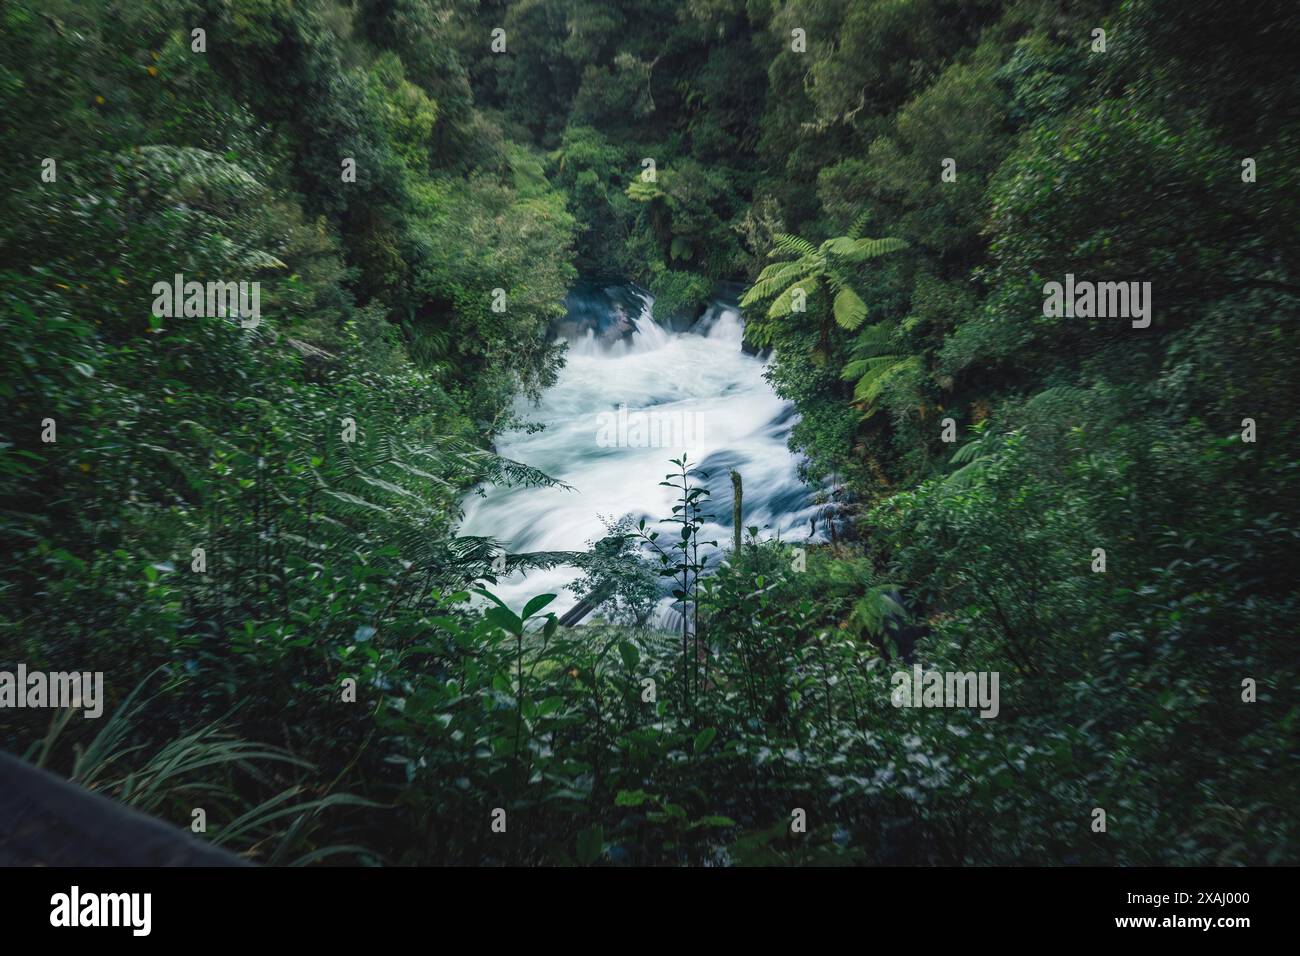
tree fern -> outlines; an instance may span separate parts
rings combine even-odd
[[[895,329],[888,323],[877,323],[861,330],[853,348],[854,358],[847,363],[840,374],[843,380],[856,380],[854,390],[854,402],[863,407],[864,417],[871,417],[876,410],[874,406],[885,386],[893,377],[906,371],[919,371],[921,367],[920,357],[897,352],[893,344]]]
[[[751,341],[761,345],[771,344],[774,328],[765,323],[783,320],[794,313],[795,293],[802,291],[809,301],[816,298],[814,311],[819,314],[821,326],[820,354],[825,354],[832,322],[847,331],[857,331],[868,318],[867,304],[852,286],[852,265],[905,248],[906,243],[898,239],[864,239],[857,236],[864,221],[860,218],[848,235],[827,239],[818,247],[802,237],[782,233],[774,236],[771,257],[785,257],[783,261],[766,266],[740,300],[742,308],[748,309],[770,299],[764,318],[752,323],[748,331]]]

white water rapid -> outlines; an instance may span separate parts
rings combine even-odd
[[[572,293],[569,298],[570,313],[560,330],[569,343],[566,365],[537,407],[521,400],[519,416],[545,425],[544,431],[507,433],[496,444],[500,455],[529,464],[577,490],[492,487],[466,498],[462,534],[493,536],[511,553],[584,549],[607,533],[602,517],[614,520],[628,513],[665,533],[672,526],[655,523],[671,514],[675,493],[657,484],[673,469],[669,462],[683,453],[709,478],[694,480],[711,488],[706,510],[716,516],[700,537],[726,547],[731,539],[731,468],[739,471],[743,480],[743,525],[764,528],[763,538],[780,531],[783,540],[804,541],[814,509],[786,441],[796,418],[791,405],[777,397],[763,376],[764,360],[741,351],[742,321],[736,306],[717,300],[689,329],[670,331],[651,320],[651,297],[637,290],[618,288]],[[578,599],[563,587],[579,575],[572,567],[514,573],[491,589],[516,611],[532,595],[551,592],[560,595],[548,610],[564,611]]]

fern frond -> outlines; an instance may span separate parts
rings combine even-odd
[[[892,342],[895,330],[890,322],[879,322],[861,329],[858,336],[853,345],[853,354],[857,357],[868,357],[875,355],[888,354],[892,348]]]
[[[870,218],[870,213],[867,211],[862,211],[854,220],[847,233],[848,238],[852,239],[856,239],[860,238]]]
[[[950,458],[950,462],[954,464],[965,464],[985,456],[989,450],[984,440],[976,440],[968,443],[957,449]]]
[[[818,251],[811,242],[795,235],[781,233],[773,235],[773,248],[768,255],[774,256],[779,252],[789,256],[804,257],[814,257]]]
[[[855,400],[869,405],[875,402],[886,383],[897,374],[906,370],[919,368],[919,358],[914,356],[888,355],[871,357],[862,360],[867,370],[855,385]]]
[[[768,319],[781,319],[794,313],[794,300],[796,291],[801,290],[805,293],[805,304],[815,296],[818,287],[815,279],[808,278],[792,285],[779,295],[770,306],[767,315]]]
[[[954,489],[963,489],[968,487],[981,476],[993,459],[992,455],[986,455],[974,459],[959,469],[947,476],[944,480],[945,485]]]
[[[837,292],[833,304],[833,313],[836,323],[841,327],[849,331],[853,331],[859,328],[866,319],[868,312],[866,305],[857,293],[846,285]]]
[[[650,202],[656,199],[666,197],[657,184],[645,182],[638,178],[629,185],[625,191],[628,198],[638,202]]]
[[[863,238],[855,241],[856,252],[851,257],[858,261],[873,259],[892,252],[903,250],[908,248],[906,241],[895,238],[887,238],[875,239]]]
[[[740,300],[741,308],[747,308],[762,300],[772,297],[787,288],[790,283],[807,275],[815,267],[808,259],[772,263],[764,268],[751,287]]]

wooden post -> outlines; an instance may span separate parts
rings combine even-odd
[[[742,540],[742,501],[743,495],[741,475],[735,470],[731,470],[730,475],[733,486],[733,534],[734,538],[733,561],[739,560],[741,554]]]

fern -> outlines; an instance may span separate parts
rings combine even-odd
[[[791,262],[781,262],[768,265],[759,275],[754,284],[740,300],[741,308],[747,308],[784,290],[793,282],[806,276],[813,269],[813,264],[805,260],[801,259]]]
[[[638,178],[629,185],[625,191],[628,198],[638,202],[650,202],[660,198],[665,198],[665,193],[654,183],[648,183]]]
[[[813,300],[821,322],[820,355],[824,353],[832,324],[850,332],[859,330],[870,314],[866,303],[853,287],[850,274],[841,268],[841,264],[861,262],[905,248],[906,243],[898,239],[862,239],[857,236],[865,220],[860,216],[849,235],[830,238],[817,247],[802,237],[784,233],[773,236],[772,257],[785,257],[785,261],[770,264],[764,268],[739,301],[742,308],[749,309],[765,301],[770,302],[763,318],[752,323],[747,332],[751,341],[761,345],[772,344],[775,326],[771,324],[795,314],[794,303],[796,294],[802,292],[807,300]]]
[[[833,305],[833,312],[836,323],[841,327],[849,331],[853,331],[859,328],[867,317],[867,306],[856,292],[846,286],[838,291],[835,297]]]
[[[863,260],[874,259],[892,252],[908,249],[908,244],[903,240],[894,238],[864,239],[856,240],[856,252],[853,257]]]
[[[987,430],[987,422],[983,422],[975,426],[979,433],[978,437],[957,449],[950,458],[950,463],[962,466],[947,476],[944,480],[946,485],[956,490],[968,487],[981,476],[990,464],[996,459],[998,450],[1003,442],[1003,435]]]
[[[906,621],[908,617],[906,609],[893,597],[893,593],[901,592],[901,588],[896,584],[882,583],[872,587],[854,604],[851,616],[851,620],[868,633],[875,637],[879,637],[883,634],[885,621],[891,617],[896,617]]]
[[[767,314],[769,319],[779,319],[794,313],[794,304],[797,291],[802,291],[805,296],[805,303],[813,298],[817,291],[817,284],[812,278],[808,278],[794,284],[789,287],[772,302]]]
[[[774,256],[779,252],[786,255],[804,258],[816,256],[817,249],[808,241],[800,237],[789,234],[775,234],[773,238],[773,249],[769,254]]]
[[[870,219],[870,213],[867,211],[863,211],[855,218],[846,235],[852,239],[857,239],[861,237],[862,233]]]

